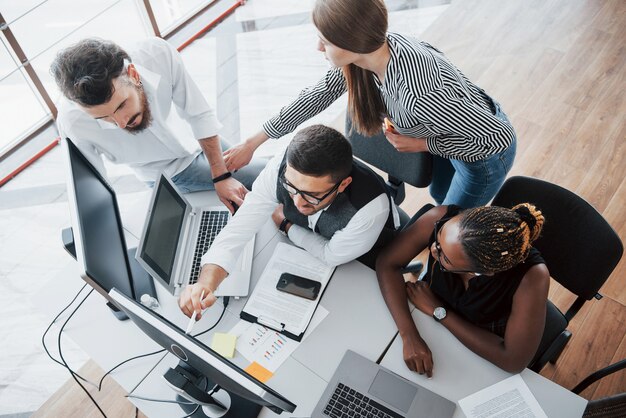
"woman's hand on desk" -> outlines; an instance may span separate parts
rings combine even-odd
[[[420,374],[426,374],[429,378],[432,377],[433,363],[432,354],[428,346],[420,336],[415,333],[417,335],[404,336],[402,337],[403,343],[403,357],[406,364],[409,369]]]
[[[432,377],[433,361],[431,352],[424,340],[416,333],[407,332],[405,336],[401,333],[403,340],[403,353],[405,362],[410,369],[421,374],[425,373],[429,378]],[[410,282],[406,283],[407,296],[416,308],[429,316],[433,314],[435,308],[442,305],[438,298],[434,295],[427,283],[419,281],[417,282]]]

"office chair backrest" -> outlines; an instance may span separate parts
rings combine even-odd
[[[617,387],[618,393],[601,398],[590,400],[582,417],[609,418],[621,418],[626,417],[626,393],[624,388]],[[599,380],[616,372],[623,371],[626,367],[626,358],[603,368],[593,373],[579,383],[576,387],[572,389],[572,393],[579,394],[589,386]]]
[[[385,172],[390,176],[401,181],[420,188],[426,187],[430,184],[432,175],[432,155],[426,152],[418,153],[402,153],[397,151],[388,141],[382,132],[374,137],[365,137],[352,129],[352,125],[349,117],[346,117],[346,135],[352,145],[354,155],[365,162]]]
[[[510,208],[518,203],[529,202],[537,206],[543,213],[546,219],[541,236],[534,244],[546,261],[551,276],[570,291],[587,300],[591,299],[605,282],[619,261],[623,252],[623,246],[619,236],[596,209],[579,196],[561,187],[542,180],[519,176],[509,178],[493,200],[492,205]]]

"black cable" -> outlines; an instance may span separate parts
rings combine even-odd
[[[126,395],[125,398],[133,398],[151,402],[164,403],[172,403],[182,405],[196,405],[192,412],[180,418],[187,418],[195,414],[201,405],[194,402],[186,402],[180,401],[159,399],[149,398],[144,397],[135,395]],[[207,391],[209,383],[207,378],[205,376],[205,388],[202,390]],[[208,394],[211,395],[217,391],[214,389]],[[136,406],[136,412],[138,409]]]
[[[160,350],[149,353],[136,356],[123,361],[115,366],[104,374],[100,380],[97,386],[100,391],[105,377],[124,364],[133,360],[152,355],[160,353],[165,351],[165,349],[160,349]],[[223,298],[223,303],[224,307],[222,312],[216,323],[212,326],[206,330],[200,333],[192,336],[195,338],[205,333],[210,331],[216,327],[222,319],[231,298],[227,296]]]
[[[103,417],[108,418],[104,412],[96,401],[89,392],[80,382],[77,378],[75,373],[69,366],[65,360],[62,353],[61,344],[61,338],[63,330],[68,323],[71,318],[87,299],[90,296],[94,289],[91,289],[85,297],[72,312],[65,321],[61,328],[59,332],[57,341],[59,353],[61,360],[75,381],[82,389],[103,416]]]
[[[112,372],[119,367],[128,362],[136,359],[149,356],[160,353],[165,351],[165,349],[160,349],[160,350],[149,353],[136,356],[123,361],[115,366],[104,374],[100,380],[97,386],[99,391],[100,389],[101,391],[102,384],[104,379]]]
[[[145,397],[136,395],[132,395],[128,394],[130,395],[125,395],[126,398],[130,398],[159,403],[170,403],[184,405],[196,405],[196,403],[192,402],[187,402],[171,400],[158,399],[150,398]]]
[[[195,338],[196,338],[210,331],[216,327],[219,324],[225,313],[230,300],[230,296],[224,296],[223,299],[223,310],[215,324],[206,330],[193,336]]]
[[[70,303],[61,310],[52,321],[44,332],[41,338],[41,342],[44,349],[49,358],[53,361],[65,368],[65,365],[60,361],[53,357],[51,353],[50,353],[46,344],[45,339],[52,326],[55,324],[58,319],[76,300],[80,294],[85,288],[88,284],[86,282],[76,294]],[[97,385],[89,380],[80,375],[76,373],[77,377],[85,382],[97,387]]]

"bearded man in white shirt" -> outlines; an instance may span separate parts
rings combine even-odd
[[[271,216],[278,229],[297,245],[332,267],[357,259],[373,269],[379,251],[395,237],[399,224],[399,216],[383,179],[361,162],[354,160],[350,143],[340,132],[322,125],[313,125],[298,132],[285,151],[278,154],[270,161],[254,183],[254,187],[237,213],[219,234],[207,253],[202,258],[202,269],[197,283],[186,287],[179,299],[179,307],[188,316],[213,304],[216,299],[213,294],[235,265],[244,246]]]
[[[265,164],[256,160],[254,166],[231,174],[226,168],[222,155],[222,147],[229,147],[217,137],[221,126],[214,111],[208,104],[197,86],[188,74],[176,49],[159,37],[142,41],[130,54],[114,43],[98,39],[86,39],[58,53],[50,71],[64,96],[58,106],[57,125],[62,138],[69,137],[101,173],[105,174],[102,156],[114,163],[129,165],[140,180],[152,187],[162,171],[184,192],[215,189],[222,202],[232,211],[241,204],[252,183]],[[178,115],[188,123],[195,141],[190,141],[180,129],[173,126],[170,119],[171,108],[176,108]]]

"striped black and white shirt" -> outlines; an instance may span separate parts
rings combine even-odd
[[[387,38],[391,55],[382,84],[376,75],[372,73],[390,118],[399,134],[426,139],[428,150],[433,154],[446,158],[473,162],[503,151],[512,143],[515,133],[511,124],[494,116],[491,99],[484,91],[471,82],[437,49],[425,42],[394,33],[388,33]],[[297,126],[323,110],[348,90],[341,68],[333,68],[315,85],[302,90],[297,99],[281,109],[279,113],[263,124],[263,129],[269,137],[278,138],[295,130]]]

